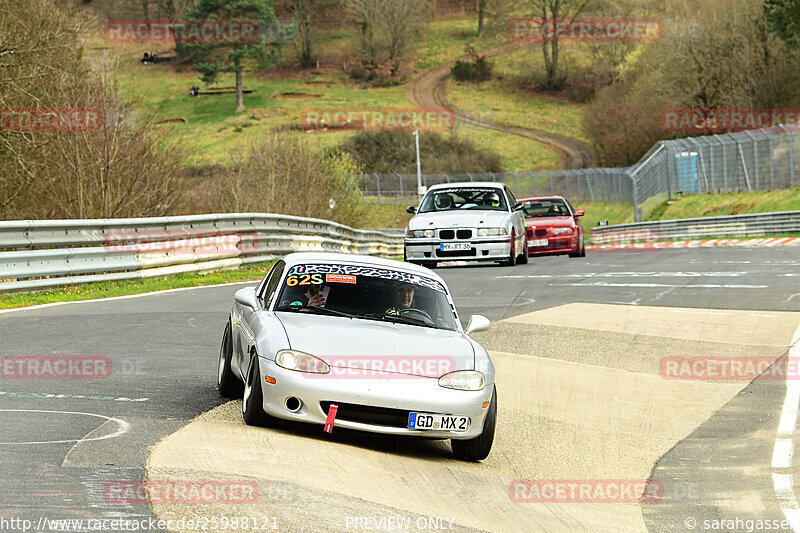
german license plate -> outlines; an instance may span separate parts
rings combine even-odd
[[[408,428],[419,430],[445,430],[461,432],[470,428],[470,419],[468,416],[454,415],[447,415],[427,413],[417,413],[413,412],[409,414]]]
[[[471,250],[471,243],[442,243],[440,246],[440,251],[467,251]]]
[[[539,240],[529,240],[528,243],[529,246],[547,246],[549,242],[548,239],[541,239]]]

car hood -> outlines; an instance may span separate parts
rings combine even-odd
[[[572,227],[575,225],[572,217],[568,216],[558,216],[556,217],[542,217],[526,218],[526,227],[533,227],[542,228],[545,227]]]
[[[285,329],[291,349],[300,351],[319,357],[331,365],[353,368],[375,367],[382,364],[384,368],[396,368],[398,372],[437,378],[448,371],[459,370],[474,370],[475,356],[472,345],[464,335],[459,332],[385,322],[292,312],[281,312],[277,314]]]
[[[458,227],[467,228],[496,227],[504,227],[510,213],[503,211],[465,211],[439,212],[425,213],[414,216],[409,223],[409,229],[414,230],[419,230],[439,228],[454,228]]]

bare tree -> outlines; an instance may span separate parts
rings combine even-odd
[[[422,6],[420,0],[345,0],[346,7],[355,17],[361,28],[362,39],[361,44],[362,51],[371,63],[370,67],[375,68],[383,63],[384,57],[389,63],[391,76],[395,76],[400,69],[403,57],[408,51],[414,35],[419,27],[421,10]]]
[[[542,27],[555,24],[560,21],[571,21],[578,17],[592,0],[528,0],[533,16],[540,20]],[[557,32],[553,30],[551,38],[544,39],[542,43],[542,50],[544,59],[546,75],[546,85],[548,89],[559,89],[566,78],[562,71],[560,64],[560,40]]]

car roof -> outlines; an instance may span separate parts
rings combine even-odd
[[[435,190],[453,188],[467,188],[471,187],[488,188],[492,188],[503,189],[504,185],[505,184],[493,182],[455,182],[451,183],[438,184],[432,186],[427,190]]]
[[[555,199],[566,200],[566,198],[562,196],[553,195],[550,195],[546,196],[542,196],[522,198],[518,200],[521,202],[537,200],[550,200]]]
[[[411,263],[374,256],[329,252],[295,252],[284,257],[287,267],[290,267],[298,264],[315,263],[313,262],[343,264],[384,268],[417,274],[440,282],[446,287],[448,286],[441,277],[428,269]]]

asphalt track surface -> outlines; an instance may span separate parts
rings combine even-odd
[[[0,379],[0,531],[23,531],[19,523],[1,522],[12,518],[27,519],[37,526],[42,518],[156,518],[151,506],[110,502],[103,493],[107,482],[144,479],[152,449],[201,414],[223,404],[214,383],[220,337],[236,285],[187,290],[98,302],[62,305],[0,314],[0,356],[98,356],[111,363],[112,372],[104,379]],[[541,333],[550,347],[563,346],[563,354],[549,354],[566,363],[584,363],[581,344],[612,346],[615,341],[614,325],[596,335],[569,321],[576,315],[604,314],[603,309],[662,308],[682,313],[687,333],[706,315],[692,315],[690,310],[745,310],[741,316],[731,311],[731,320],[763,320],[769,326],[771,316],[784,327],[752,343],[753,353],[780,356],[787,348],[786,329],[796,315],[774,313],[800,311],[800,256],[794,248],[757,249],[710,249],[592,252],[584,260],[561,257],[532,258],[531,264],[512,268],[487,265],[439,268],[452,291],[463,322],[471,314],[483,314],[498,322],[494,336],[479,339],[500,354],[517,352],[512,341],[514,318],[564,308]],[[637,509],[649,531],[690,531],[684,520],[721,518],[784,519],[772,479],[773,448],[787,386],[784,381],[758,380],[734,389],[720,389],[713,411],[698,409],[682,437],[652,457],[652,478],[671,480],[691,494]],[[286,512],[295,511],[279,530],[333,531],[346,529],[340,518],[326,523],[318,512],[293,500],[281,503]],[[519,531],[582,530],[570,522],[573,506],[536,521],[519,521]],[[409,451],[391,440],[357,438],[358,451],[388,455],[389,461],[409,459]],[[644,372],[622,344],[618,361],[606,353],[604,365],[614,372]],[[702,336],[676,331],[670,340],[665,332],[658,344],[678,343],[712,352],[720,347],[702,345]],[[526,451],[547,463],[546,454],[560,443],[538,441],[534,430]],[[445,462],[439,448],[421,446],[414,460]],[[295,487],[293,495],[323,505],[329,496]],[[460,524],[457,515],[452,530],[496,530],[490,525]],[[454,502],[465,496],[454,487],[442,486],[439,492]],[[306,436],[305,428],[281,433],[288,443]],[[385,507],[364,502],[361,514],[380,515]],[[576,510],[584,525],[593,518],[586,505]],[[351,498],[334,509],[357,513]],[[495,460],[515,461],[498,446]],[[709,328],[708,342],[715,342],[736,332],[722,332],[715,340]],[[45,531],[86,531],[90,529],[39,528]],[[725,325],[725,312],[712,317]],[[796,459],[782,473],[796,471]],[[536,337],[518,341],[536,346]],[[458,472],[448,461],[443,471]],[[605,307],[568,307],[586,303]],[[298,481],[307,474],[298,467]],[[327,443],[315,436],[316,447]]]

